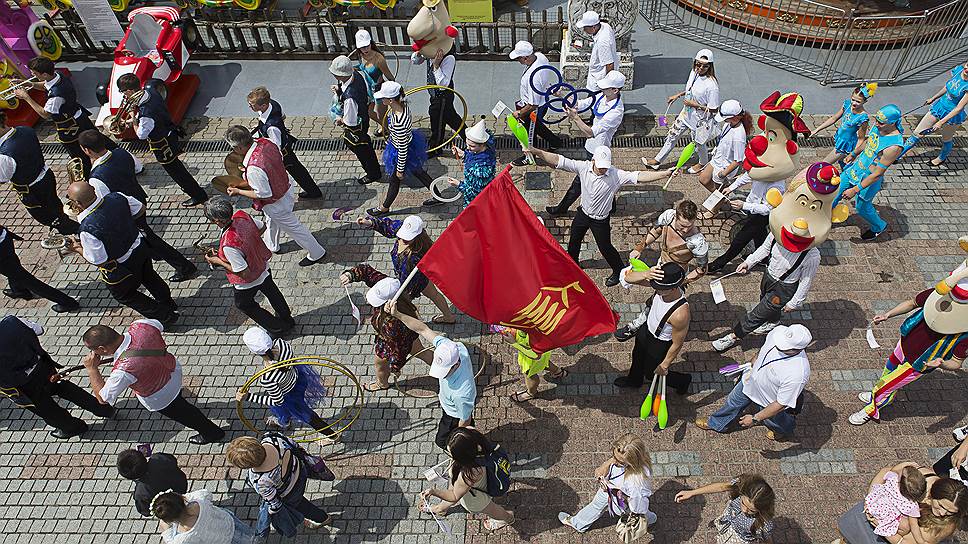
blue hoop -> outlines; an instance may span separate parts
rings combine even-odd
[[[566,115],[566,108],[574,108],[578,101],[579,93],[587,93],[588,97],[593,99],[588,106],[578,111],[579,114],[592,110],[595,104],[594,97],[600,92],[582,88],[577,89],[572,85],[564,81],[560,70],[550,64],[540,66],[533,71],[529,79],[529,85],[536,94],[546,99],[545,103],[538,108],[537,115],[541,117],[545,124],[558,124],[566,119],[568,115],[556,120],[550,120],[543,115],[549,110]],[[557,78],[557,82],[553,83],[543,92],[534,85],[534,76],[544,69],[551,70]],[[563,96],[556,96],[561,89],[565,89],[569,92]],[[561,102],[561,107],[556,106],[555,102]]]
[[[540,66],[533,71],[529,79],[529,84],[532,90],[536,93],[547,98],[555,92],[550,89],[563,83],[563,77],[560,71],[552,65],[548,64]],[[548,90],[544,91],[539,90],[534,84],[534,76],[544,69],[550,69],[557,77],[557,83],[551,85]]]

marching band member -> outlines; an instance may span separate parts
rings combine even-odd
[[[5,110],[0,109],[0,130],[3,134],[0,138],[0,184],[11,183],[28,213],[41,224],[54,228],[62,235],[74,234],[78,232],[78,223],[65,214],[60,200],[57,196],[56,182],[53,171],[45,163],[38,138],[35,131],[29,127],[11,127],[6,124],[6,115]]]
[[[236,152],[245,153],[243,177],[252,189],[243,189],[228,186],[227,191],[230,196],[239,195],[253,199],[253,208],[264,213],[266,230],[263,239],[270,252],[278,252],[280,247],[280,236],[283,231],[290,235],[298,245],[309,253],[297,264],[304,267],[319,263],[327,253],[306,226],[302,224],[293,212],[294,200],[292,193],[293,180],[286,171],[280,150],[271,140],[264,138],[254,139],[248,129],[240,125],[229,127],[225,139],[234,147]]]
[[[549,129],[543,122],[545,110],[539,110],[548,100],[547,91],[551,84],[550,70],[539,70],[537,78],[533,75],[540,67],[550,65],[549,61],[543,53],[536,51],[531,43],[527,41],[518,41],[508,57],[527,67],[521,77],[519,88],[520,99],[515,105],[514,117],[519,120],[528,124],[528,133],[542,137],[547,143],[550,151],[555,151],[563,145],[560,137]],[[538,109],[539,113],[533,124],[531,120],[531,113]]]
[[[90,113],[78,103],[75,88],[70,78],[56,72],[54,62],[44,57],[38,57],[31,60],[28,65],[31,75],[40,81],[32,84],[33,88],[45,89],[47,93],[46,101],[43,106],[33,100],[26,88],[16,89],[15,95],[26,102],[39,116],[45,119],[50,119],[54,122],[58,139],[72,158],[79,158],[83,162],[85,175],[89,175],[91,168],[91,161],[83,152],[78,142],[79,134],[83,131],[96,128],[89,118]],[[108,149],[115,149],[117,144],[108,138],[105,144]]]
[[[135,172],[136,164],[133,156],[123,148],[107,149],[105,136],[94,128],[80,133],[79,144],[82,150],[92,163],[92,167],[89,182],[93,186],[98,197],[102,198],[112,192],[132,196],[142,204],[142,211],[135,219],[136,225],[144,236],[144,240],[154,260],[163,260],[175,269],[176,273],[168,278],[172,282],[186,281],[194,277],[198,271],[194,264],[151,229],[146,219],[147,195],[137,180]]]
[[[0,360],[4,361],[0,368],[0,392],[19,406],[31,411],[55,429],[49,433],[53,438],[66,439],[83,434],[88,430],[88,425],[82,420],[75,417],[53,400],[55,395],[85,410],[103,418],[111,418],[114,414],[114,408],[100,404],[96,398],[69,380],[50,380],[57,375],[56,369],[60,367],[42,347],[38,337],[45,332],[40,324],[7,314],[0,322]]]
[[[337,109],[340,115],[336,119],[337,125],[344,128],[343,137],[347,145],[357,158],[364,169],[365,175],[358,178],[357,182],[363,185],[377,181],[382,177],[380,166],[370,138],[368,134],[369,118],[367,114],[368,98],[366,83],[363,77],[353,67],[352,61],[346,55],[340,55],[334,59],[329,68],[330,73],[334,75],[339,84],[330,86],[338,103]]]
[[[222,229],[217,252],[213,251],[204,257],[209,264],[224,268],[228,280],[235,289],[235,306],[262,327],[278,337],[291,330],[294,324],[290,308],[271,275],[268,264],[272,255],[260,235],[265,229],[263,222],[250,216],[242,210],[235,211],[231,202],[226,197],[216,196],[206,202],[204,209],[206,218]],[[277,315],[272,315],[255,301],[255,297],[261,291]]]
[[[100,403],[113,406],[125,390],[130,388],[143,406],[149,411],[156,412],[199,433],[188,438],[190,443],[200,445],[221,441],[226,433],[182,396],[182,366],[176,357],[168,351],[163,335],[164,327],[157,319],[135,320],[123,335],[105,325],[94,325],[83,334],[83,344],[91,352],[82,359],[95,395]],[[114,360],[112,371],[105,380],[98,368],[102,361],[102,357],[110,357]]]
[[[59,313],[75,311],[81,307],[78,301],[61,291],[49,285],[24,269],[14,249],[13,240],[23,240],[7,230],[4,226],[0,225],[0,274],[8,279],[8,288],[3,289],[3,294],[12,299],[32,300],[36,295],[56,303],[50,308],[55,312]]]
[[[306,168],[300,161],[292,147],[296,139],[285,126],[285,116],[279,103],[272,99],[267,87],[255,87],[248,95],[247,99],[250,109],[258,115],[258,123],[256,131],[260,138],[268,138],[280,148],[286,170],[303,190],[297,195],[302,199],[314,199],[323,197],[321,191]]]
[[[164,99],[155,89],[148,88],[137,105],[138,109],[137,115],[133,116],[130,122],[138,138],[147,141],[151,150],[157,160],[172,179],[189,197],[180,204],[184,207],[191,207],[204,203],[209,197],[178,157],[181,151],[177,127],[173,122]],[[117,87],[127,98],[135,92],[142,89],[141,81],[133,74],[129,73],[118,77]]]
[[[99,198],[93,186],[85,182],[74,182],[68,188],[69,207],[81,220],[79,242],[70,241],[67,247],[98,268],[108,289],[116,300],[147,317],[167,323],[174,323],[179,317],[169,287],[153,268],[148,249],[138,228],[134,218],[143,212],[143,205],[135,198],[119,193],[111,193]],[[137,291],[143,285],[154,298]]]

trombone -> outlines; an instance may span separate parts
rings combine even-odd
[[[0,100],[9,100],[15,97],[16,90],[23,88],[29,89],[33,88],[33,84],[41,82],[36,77],[32,77],[29,79],[20,81],[15,84],[11,84],[7,89],[0,90]]]

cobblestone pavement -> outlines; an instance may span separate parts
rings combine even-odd
[[[715,542],[710,523],[724,506],[724,496],[675,505],[675,492],[750,471],[762,472],[778,492],[776,543],[827,542],[835,536],[835,518],[862,497],[870,477],[881,466],[906,458],[929,464],[951,445],[950,431],[966,412],[964,375],[941,372],[904,390],[881,424],[850,428],[845,416],[859,408],[855,391],[868,387],[897,336],[897,320],[874,328],[883,349],[869,350],[863,329],[872,315],[930,285],[964,258],[955,241],[965,231],[968,191],[964,175],[968,157],[957,149],[945,168],[931,169],[924,161],[936,149],[926,148],[893,169],[877,205],[890,223],[889,233],[872,243],[858,243],[862,223],[855,217],[833,231],[807,306],[784,320],[805,320],[819,341],[810,354],[813,375],[794,441],[776,444],[765,439],[763,428],[723,435],[708,435],[688,423],[697,415],[710,415],[731,387],[715,370],[738,358],[751,359],[761,339],[754,337],[722,356],[708,347],[756,298],[755,278],[726,280],[729,304],[714,306],[705,281],[689,289],[694,321],[679,367],[697,377],[689,396],[669,398],[670,426],[661,432],[636,418],[643,393],[618,391],[610,381],[629,366],[631,346],[603,337],[555,352],[554,360],[571,371],[569,378],[528,404],[514,404],[507,396],[521,386],[512,352],[466,315],[443,330],[469,345],[476,365],[482,368],[477,424],[511,452],[515,461],[513,489],[501,502],[516,511],[517,524],[493,535],[485,534],[480,517],[456,512],[445,519],[456,542],[615,542],[614,533],[606,519],[581,538],[557,523],[557,511],[575,512],[596,490],[591,470],[606,457],[612,440],[628,430],[641,434],[648,443],[655,466],[653,543]],[[117,451],[144,441],[178,456],[195,489],[205,487],[247,521],[256,518],[257,499],[226,466],[221,445],[195,446],[187,443],[189,432],[143,410],[134,398],[124,399],[117,420],[93,421],[87,436],[61,443],[48,437],[43,422],[5,402],[0,405],[0,525],[4,544],[157,542],[156,521],[141,519],[132,506],[130,482],[119,478],[113,464]],[[295,542],[443,542],[437,523],[414,509],[424,470],[445,458],[431,442],[439,410],[434,400],[392,392],[365,395],[360,416],[339,445],[323,449],[339,478],[335,484],[311,482],[308,495],[337,518],[329,533],[300,535]],[[322,201],[299,203],[299,216],[329,249],[325,265],[297,268],[301,252],[291,241],[272,262],[273,273],[295,312],[298,325],[292,338],[298,354],[333,357],[364,378],[372,375],[371,331],[357,330],[336,275],[345,267],[363,261],[389,271],[388,241],[356,226],[335,224],[328,219],[336,206],[373,206],[384,186],[354,184],[359,169],[349,151],[304,151],[300,154],[326,193]],[[165,337],[185,366],[186,388],[204,412],[238,436],[245,432],[236,415],[233,393],[258,367],[240,341],[247,320],[234,308],[223,276],[205,269],[198,278],[173,288],[184,319]],[[83,352],[79,336],[89,324],[124,326],[137,316],[116,304],[97,279],[96,271],[73,256],[61,261],[38,245],[46,232],[28,217],[12,193],[4,193],[0,221],[27,239],[17,248],[28,269],[80,299],[84,309],[76,314],[54,315],[46,301],[2,301],[6,310],[45,324],[44,346],[63,364],[76,364]],[[201,263],[191,246],[199,236],[215,241],[217,233],[197,211],[178,208],[183,196],[155,163],[148,162],[141,180],[151,194],[150,222],[166,239]],[[676,178],[666,193],[652,184],[622,193],[613,225],[614,245],[627,251],[653,217],[683,197],[703,198],[693,175]],[[531,169],[519,186],[536,211],[558,199],[570,180],[565,174]],[[398,213],[420,212],[436,236],[454,216],[457,208],[419,209],[423,191],[402,191]],[[202,183],[222,170],[223,152],[199,151],[184,157]],[[604,293],[626,320],[634,315],[649,292],[611,288]],[[226,126],[238,120],[203,118],[188,123],[195,140],[219,141]],[[353,391],[345,378],[327,375],[335,397],[328,414],[353,409]],[[300,138],[331,138],[335,134],[312,118],[290,120]],[[702,225],[717,255],[728,240],[729,223],[717,218]],[[583,249],[584,267],[596,280],[607,274],[590,235]],[[420,377],[421,363],[405,368],[407,393],[428,393],[431,380]],[[616,165],[633,170],[647,150],[616,149]],[[566,218],[546,222],[553,235],[563,241],[570,221]],[[65,154],[48,153],[63,191]],[[431,174],[457,173],[455,161],[432,162]],[[823,150],[807,146],[803,163],[814,160]],[[420,313],[431,318],[433,309],[422,299]],[[359,286],[352,293],[356,304],[365,306]],[[250,409],[247,416],[258,421],[262,414]]]

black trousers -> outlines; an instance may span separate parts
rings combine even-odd
[[[315,429],[321,432],[325,437],[334,438],[339,434],[336,431],[339,424],[334,424],[332,425],[324,419],[315,414],[309,423]]]
[[[277,332],[290,329],[294,322],[291,314],[291,310],[281,292],[274,281],[270,273],[261,285],[249,288],[234,290],[234,299],[236,307],[260,326],[270,332]],[[266,298],[276,315],[274,316],[255,301],[255,297],[260,291]]]
[[[395,171],[391,171],[388,175],[388,187],[386,196],[383,203],[383,208],[390,209],[398,194],[401,186],[402,180],[398,178]],[[434,179],[421,168],[411,173],[429,190]],[[396,168],[392,164],[390,168]]]
[[[588,230],[591,230],[600,252],[612,269],[613,274],[618,274],[625,266],[621,256],[611,241],[610,224],[610,216],[603,219],[593,219],[587,216],[581,207],[579,207],[570,229],[568,245],[568,252],[575,262],[579,264],[581,245]]]
[[[28,272],[22,265],[15,251],[11,234],[8,230],[6,237],[0,244],[0,274],[7,278],[10,289],[17,294],[32,294],[65,306],[78,306],[78,301],[59,290],[43,282]]]
[[[431,136],[428,144],[428,148],[432,148],[438,146],[445,140],[444,135],[444,127],[448,126],[455,131],[459,131],[460,138],[464,138],[464,129],[461,128],[462,118],[456,111],[454,104],[454,92],[438,90],[436,95],[432,94],[430,101],[428,114],[429,114],[431,126]]]
[[[310,501],[305,496],[305,490],[307,477],[305,468],[300,468],[299,479],[289,494],[283,496],[280,500],[288,506],[294,509],[307,518],[318,523],[326,521],[328,514]]]
[[[563,213],[581,197],[581,189],[580,178],[576,175],[560,202],[555,207],[559,213]],[[583,150],[586,160],[592,160],[592,154],[588,153],[587,150]]]
[[[149,141],[149,146],[156,159],[166,172],[185,194],[192,198],[202,201],[207,200],[208,196],[178,157],[181,151],[178,135],[174,132],[157,141]]]
[[[213,422],[206,417],[197,407],[190,403],[179,393],[177,397],[167,406],[157,412],[168,418],[196,431],[205,438],[217,440],[221,439],[224,435],[224,431]]]
[[[78,136],[83,131],[96,128],[88,116],[83,115],[75,120],[71,126],[57,127],[57,132],[58,138],[70,157],[81,159],[84,167],[84,173],[89,178],[92,165],[90,158],[85,155],[78,141]],[[105,136],[104,139],[106,149],[111,150],[118,147],[117,143]]]
[[[547,142],[548,146],[552,148],[559,148],[563,146],[563,142],[560,136],[551,131],[547,125],[543,121],[544,115],[544,111],[536,118],[535,123],[532,123],[529,115],[528,124],[528,130],[529,134],[533,134],[539,136]]]
[[[57,194],[57,186],[53,171],[49,169],[42,179],[27,187],[23,193],[21,189],[17,189],[20,199],[27,211],[35,220],[44,225],[55,228],[62,235],[78,234],[79,224],[64,213],[62,203]]]
[[[671,341],[660,340],[654,336],[647,326],[643,326],[636,331],[635,342],[632,353],[632,364],[629,371],[628,378],[635,385],[641,385],[647,382],[651,383],[655,370],[665,358],[672,343]],[[687,388],[691,381],[690,375],[670,370],[667,375],[667,387],[678,389]]]
[[[168,243],[153,231],[147,222],[146,218],[143,214],[136,222],[137,226],[143,233],[145,243],[149,252],[151,259],[165,261],[177,271],[184,274],[188,274],[192,273],[196,270],[196,266],[176,249]]]
[[[29,381],[18,388],[22,395],[31,401],[33,405],[26,408],[44,420],[49,426],[71,433],[87,430],[87,424],[82,420],[71,415],[68,411],[53,400],[55,396],[65,400],[99,417],[110,417],[113,411],[111,406],[101,403],[92,395],[72,382],[63,379],[51,384],[49,379],[55,371],[50,367],[36,369],[32,374]]]
[[[751,214],[746,218],[725,252],[711,263],[708,270],[713,271],[720,270],[742,252],[742,251],[750,241],[754,242],[755,247],[759,247],[766,238],[768,233],[769,219],[769,215]]]
[[[444,413],[439,421],[435,440],[435,444],[442,449],[447,450],[447,446],[450,435],[453,431],[459,427],[460,419]],[[474,422],[472,418],[469,425],[474,426]]]
[[[760,283],[761,299],[748,313],[744,315],[734,328],[733,333],[739,338],[743,338],[751,333],[761,325],[778,322],[782,316],[782,309],[795,295],[799,282],[791,283],[780,282],[765,272]]]
[[[133,309],[146,317],[163,321],[170,317],[176,306],[171,296],[171,291],[165,282],[154,269],[146,244],[142,241],[125,262],[118,265],[120,273],[125,276],[116,283],[107,283],[108,290],[118,302]],[[149,297],[138,290],[142,285],[154,298]]]
[[[283,162],[287,171],[301,188],[305,192],[311,197],[322,196],[321,191],[306,168],[292,149],[291,145],[287,145],[282,150]]]
[[[361,130],[357,131],[349,128],[344,128],[344,140],[349,148],[354,154],[363,168],[369,181],[372,182],[378,181],[382,176],[382,171],[371,141],[369,134]],[[360,115],[365,115],[365,112],[361,112]]]

